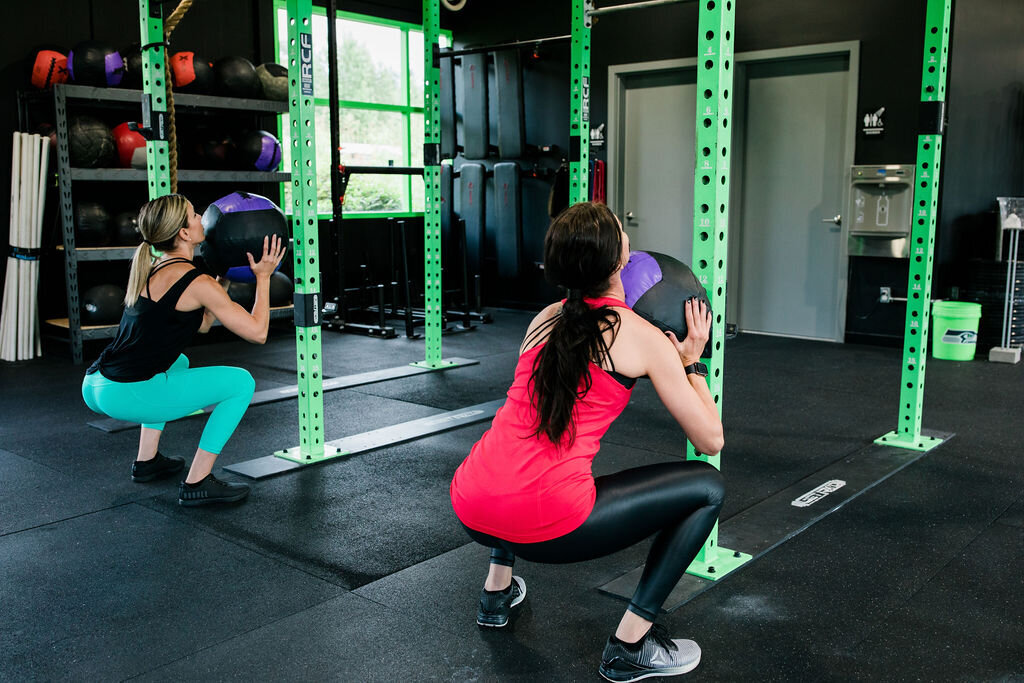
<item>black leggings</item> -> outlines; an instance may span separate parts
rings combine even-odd
[[[491,563],[512,567],[516,556],[538,563],[566,563],[584,561],[612,554],[657,533],[648,556],[644,571],[629,606],[629,610],[650,621],[654,620],[664,602],[700,549],[716,523],[724,498],[724,486],[721,474],[712,466],[700,461],[684,461],[649,465],[595,478],[597,493],[593,510],[580,527],[561,537],[537,543],[516,543],[497,538],[465,527],[470,538],[492,549]]]

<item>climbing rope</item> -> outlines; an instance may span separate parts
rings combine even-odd
[[[169,137],[168,141],[169,147],[169,164],[171,193],[177,193],[177,179],[178,153],[175,120],[175,109],[170,66],[170,55],[168,49],[171,35],[195,0],[181,0],[164,23],[165,51],[165,81],[167,97],[167,108],[169,120]]]

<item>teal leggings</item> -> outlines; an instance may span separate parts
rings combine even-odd
[[[210,405],[215,405],[200,439],[199,448],[214,454],[219,454],[239,423],[254,393],[255,383],[249,372],[241,368],[222,366],[190,368],[187,357],[181,354],[168,370],[144,381],[132,382],[118,382],[107,379],[99,371],[85,376],[82,386],[83,399],[91,410],[125,421],[141,423],[143,427],[163,431],[166,422],[182,418]]]

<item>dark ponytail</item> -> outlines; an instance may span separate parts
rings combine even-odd
[[[608,355],[610,343],[605,340],[605,332],[611,331],[613,341],[619,321],[619,314],[609,306],[591,308],[583,299],[598,297],[607,291],[612,276],[620,266],[622,243],[618,221],[606,205],[586,202],[572,205],[554,219],[546,234],[544,263],[546,277],[551,283],[568,290],[567,297],[546,341],[534,363],[530,385],[531,399],[539,417],[534,436],[545,435],[554,444],[572,443],[576,436],[573,415],[576,401],[585,397],[592,384],[588,366],[590,362],[601,363]]]

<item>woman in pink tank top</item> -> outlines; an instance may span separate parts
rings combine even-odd
[[[724,498],[724,486],[718,470],[703,462],[676,459],[595,478],[590,470],[605,432],[626,407],[636,378],[649,378],[662,401],[699,452],[715,454],[723,447],[722,424],[704,377],[696,370],[710,330],[710,314],[700,301],[685,302],[688,332],[684,341],[663,333],[629,309],[619,273],[629,256],[629,241],[615,215],[604,204],[580,203],[567,208],[552,223],[545,238],[545,273],[550,282],[567,290],[567,299],[547,306],[531,323],[522,345],[513,383],[491,426],[457,470],[451,484],[451,504],[470,537],[491,549],[489,570],[480,599],[476,623],[489,628],[506,626],[511,610],[526,597],[525,581],[511,572],[516,556],[547,564],[577,562],[608,555],[654,535],[643,575],[626,611],[605,647],[598,673],[610,681],[626,681],[685,673],[698,665],[701,650],[693,640],[671,639],[654,621],[665,599],[696,555],[715,524]]]

